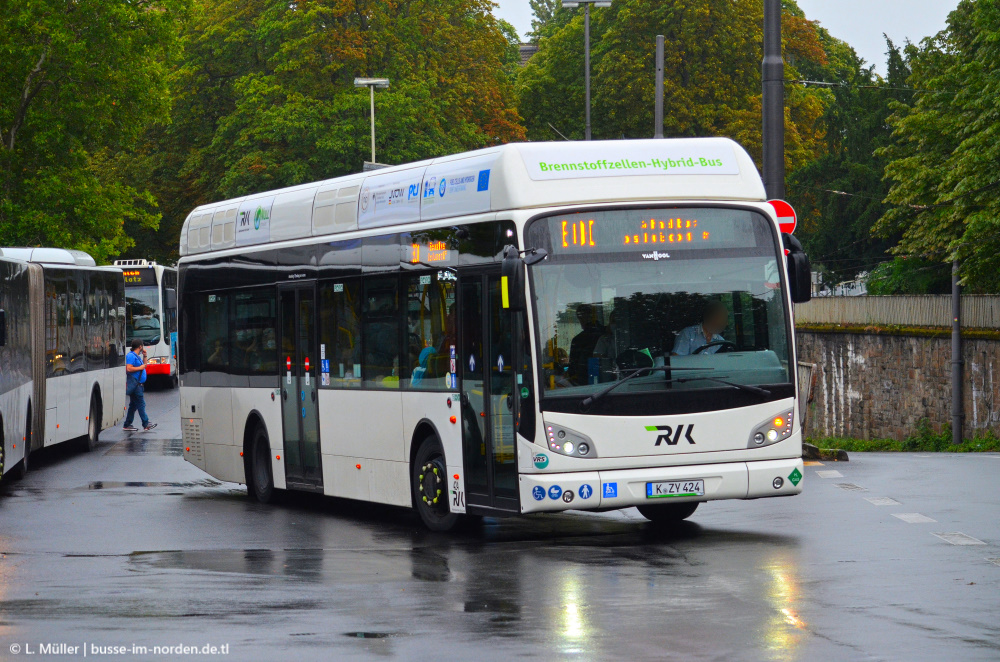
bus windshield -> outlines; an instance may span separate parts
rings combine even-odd
[[[160,292],[158,286],[135,286],[126,288],[126,336],[129,341],[138,338],[146,345],[155,345],[159,343],[161,338],[160,305]]]
[[[537,320],[543,397],[587,397],[640,369],[645,369],[613,392],[618,395],[640,392],[729,388],[716,379],[748,385],[789,384],[788,318],[782,293],[777,238],[767,218],[753,211],[722,208],[649,208],[563,214],[537,219],[528,227],[526,246],[547,249],[549,258],[530,268]]]

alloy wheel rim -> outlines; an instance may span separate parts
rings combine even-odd
[[[440,456],[434,456],[421,466],[418,478],[419,491],[418,498],[428,509],[438,514],[444,514],[447,505],[444,496],[444,478],[446,470]]]

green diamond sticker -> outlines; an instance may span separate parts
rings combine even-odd
[[[801,472],[796,467],[788,477],[789,481],[794,485],[792,486],[797,486],[803,477]]]

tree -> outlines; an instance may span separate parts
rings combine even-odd
[[[0,243],[11,245],[51,245],[83,249],[102,262],[128,248],[133,241],[124,228],[125,221],[154,228],[158,220],[153,196],[146,190],[129,184],[128,167],[118,156],[131,147],[150,123],[167,115],[167,65],[176,42],[177,21],[186,9],[186,0],[99,0],[11,2],[0,1],[0,172]]]
[[[762,6],[759,0],[621,0],[609,8],[592,11],[593,124],[595,137],[608,139],[650,137],[653,133],[655,35],[665,34],[665,136],[727,135],[739,141],[759,160],[761,152],[761,113]],[[519,108],[532,139],[553,139],[553,127],[570,138],[582,138],[583,96],[583,11],[577,11],[566,21],[567,9],[549,13],[550,3],[539,3],[545,12],[538,16],[539,51],[524,68],[518,83]],[[789,169],[814,158],[822,148],[820,120],[825,96],[819,91],[789,86],[787,96],[786,140]],[[794,2],[787,2],[785,19],[794,28],[786,32],[785,51],[797,62],[826,65],[826,56],[814,25],[804,19]],[[797,78],[796,66],[790,63],[785,69],[789,79]]]
[[[164,200],[164,227],[172,230],[169,250],[175,254],[177,231],[192,208],[201,203],[358,172],[369,155],[369,95],[353,86],[355,76],[389,77],[391,88],[376,91],[376,129],[379,161],[401,163],[522,139],[525,133],[512,102],[512,78],[517,56],[515,33],[491,16],[489,0],[264,0],[198,0],[190,26],[183,38],[183,55],[171,78],[175,96],[172,125],[156,128],[147,138],[145,152],[150,158],[157,197]],[[156,236],[142,243],[155,251]]]
[[[826,279],[835,282],[851,279],[885,261],[887,252],[899,237],[880,237],[872,234],[873,227],[889,207],[883,202],[888,192],[888,183],[884,181],[886,159],[874,152],[890,143],[891,131],[886,122],[894,102],[907,100],[913,95],[905,88],[909,70],[899,49],[887,38],[887,78],[880,77],[845,44],[834,65],[828,69],[808,73],[810,80],[830,82],[831,100],[823,115],[826,148],[823,154],[790,174],[788,178],[788,199],[796,208],[800,221],[797,231],[815,267],[824,272]],[[827,46],[827,52],[835,52],[835,47]],[[826,41],[825,29],[820,34]]]
[[[946,30],[907,49],[911,73],[908,81],[914,89],[913,102],[896,102],[891,120],[893,142],[877,152],[888,161],[886,176],[891,185],[887,198],[890,206],[875,228],[884,236],[902,236],[893,252],[939,263],[960,260],[964,282],[975,291],[1000,291],[1000,198],[996,195],[1000,182],[1000,64],[1000,7],[997,3],[963,0],[949,16]]]

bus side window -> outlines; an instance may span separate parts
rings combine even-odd
[[[406,349],[407,364],[410,374],[408,386],[415,389],[448,389],[447,376],[450,370],[451,349],[457,345],[456,316],[456,291],[454,281],[439,281],[435,274],[416,274],[407,277],[407,334],[404,340]]]
[[[252,376],[267,375],[276,375],[277,353],[275,338],[275,296],[272,288],[264,290],[236,294],[234,298],[234,323],[230,327],[230,346],[232,350],[232,374]]]
[[[319,294],[321,362],[320,386],[338,388],[361,387],[361,320],[360,281],[355,279],[344,282],[326,283],[320,286]]]
[[[399,336],[400,321],[399,316],[398,279],[395,275],[385,277],[368,277],[364,283],[363,356],[363,376],[365,388],[398,388],[400,375]]]
[[[229,370],[229,333],[228,320],[229,314],[228,295],[222,294],[199,294],[199,316],[200,336],[198,341],[200,353],[200,362],[203,380],[202,386],[215,386],[228,385],[225,383],[205,383],[205,373],[218,373],[227,374]]]

